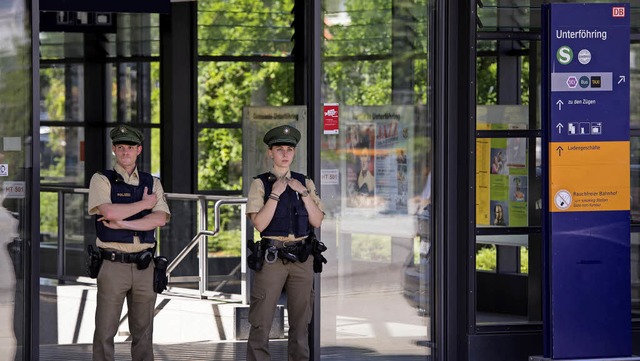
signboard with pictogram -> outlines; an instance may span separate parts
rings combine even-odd
[[[544,315],[545,357],[560,359],[626,358],[631,356],[630,251],[630,201],[629,82],[630,24],[628,4],[558,4],[543,5],[543,155],[547,165],[544,171],[543,192],[545,215],[543,223],[545,266],[544,283],[547,296],[544,300]]]

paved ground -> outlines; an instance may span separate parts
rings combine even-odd
[[[246,342],[198,342],[196,343],[188,343],[168,345],[155,345],[155,361],[245,361]],[[430,361],[430,356],[410,355],[381,355],[367,348],[345,347],[328,347],[321,350],[321,360],[339,360],[360,361],[364,360],[395,361]],[[79,345],[43,345],[40,350],[40,360],[47,361],[82,361],[91,359],[91,345],[83,344]],[[271,341],[272,360],[286,360],[286,341]],[[116,347],[116,361],[127,361],[131,360],[129,352],[130,343],[118,343]]]

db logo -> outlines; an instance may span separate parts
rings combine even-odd
[[[625,17],[625,7],[613,7],[612,10],[612,17],[617,18],[621,18]]]

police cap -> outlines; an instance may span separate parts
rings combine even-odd
[[[142,132],[138,129],[129,125],[123,124],[117,126],[111,130],[110,135],[113,144],[119,144],[140,145],[143,141],[144,137]]]
[[[291,126],[287,125],[283,125],[274,128],[268,131],[265,135],[263,141],[270,147],[274,145],[289,145],[295,147],[299,141],[301,137],[300,132],[295,128]]]

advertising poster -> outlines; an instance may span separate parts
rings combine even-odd
[[[477,155],[476,172],[477,189],[476,198],[476,221],[478,225],[505,226],[528,226],[528,179],[527,156],[527,138],[479,138],[476,144]],[[526,106],[480,106],[477,111],[479,124],[477,130],[501,130],[526,129],[528,118]]]
[[[325,103],[323,107],[323,122],[324,134],[339,134],[339,104],[335,103]]]
[[[343,184],[343,209],[346,213],[367,212],[380,212],[392,214],[408,214],[407,200],[413,192],[413,186],[409,180],[412,179],[409,152],[413,135],[413,108],[398,106],[389,107],[343,107],[341,116],[344,122],[342,143],[344,155]]]
[[[490,196],[490,160],[491,140],[487,138],[478,138],[476,141],[476,221],[477,225],[490,225],[490,206],[489,202]],[[476,130],[488,130],[488,124],[483,129],[479,123]]]

